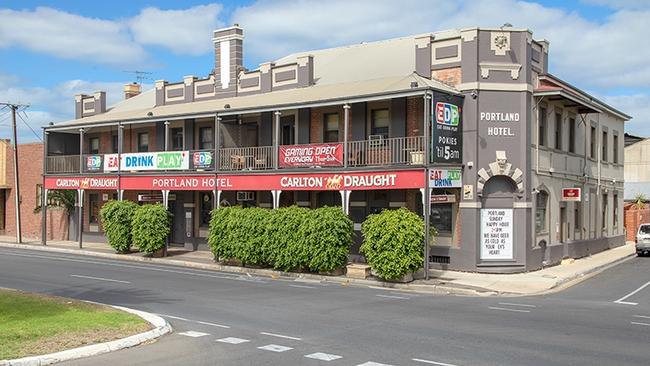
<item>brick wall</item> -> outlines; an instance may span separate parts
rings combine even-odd
[[[639,210],[632,206],[633,205],[629,205],[624,208],[624,224],[626,231],[626,241],[635,241],[636,237],[636,233],[640,224],[650,223],[650,209],[647,208]]]
[[[24,240],[41,239],[41,213],[34,213],[34,209],[40,205],[40,199],[37,195],[37,185],[42,185],[42,170],[43,146],[40,142],[30,144],[20,144],[18,148],[19,160],[18,158],[21,198],[21,233]],[[5,230],[1,230],[0,235],[15,236],[16,232],[15,203],[13,149],[11,145],[7,145],[7,182],[10,187],[6,192],[5,213]],[[48,209],[47,226],[48,239],[61,240],[68,238],[68,219],[63,209],[57,208]]]
[[[424,101],[422,97],[417,97],[413,98],[408,98],[407,101],[406,111],[407,137],[424,136],[423,125],[423,110],[424,106],[423,105]]]
[[[455,67],[451,68],[436,70],[432,70],[432,78],[436,79],[448,85],[455,86],[461,83],[461,67]]]

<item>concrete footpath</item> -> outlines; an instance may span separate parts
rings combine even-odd
[[[635,255],[635,248],[633,242],[591,256],[575,260],[569,259],[558,265],[531,272],[514,274],[495,274],[473,273],[444,270],[430,270],[430,280],[416,280],[407,284],[388,282],[373,278],[364,280],[348,278],[344,276],[331,276],[315,274],[277,271],[270,269],[251,268],[225,265],[214,262],[212,253],[208,251],[186,251],[181,248],[170,248],[168,256],[163,258],[155,258],[145,257],[142,253],[118,254],[105,243],[84,243],[83,249],[78,249],[78,242],[66,241],[49,241],[46,247],[35,241],[26,241],[22,244],[16,244],[12,237],[0,237],[0,247],[27,249],[92,256],[119,260],[165,264],[208,270],[212,270],[294,280],[331,282],[346,285],[372,286],[439,294],[488,295],[536,295],[564,289],[600,272],[613,264]]]

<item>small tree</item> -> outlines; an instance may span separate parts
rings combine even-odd
[[[129,253],[132,243],[132,224],[133,216],[137,206],[136,204],[130,201],[118,201],[112,200],[104,204],[100,211],[100,215],[104,231],[109,244],[112,247],[119,253]]]
[[[166,208],[161,204],[149,204],[137,207],[133,216],[132,229],[133,244],[137,246],[139,250],[147,254],[152,254],[160,250],[165,246],[165,242],[170,232],[170,215]]]
[[[400,279],[405,275],[422,267],[423,261],[424,223],[421,217],[405,208],[401,208],[397,210],[385,210],[378,214],[369,215],[362,225],[363,241],[361,251],[372,268],[380,277],[390,280]]]
[[[646,203],[645,203],[647,200],[646,196],[642,193],[639,193],[635,196],[634,201],[634,206],[637,210],[641,210],[645,208],[646,207]]]

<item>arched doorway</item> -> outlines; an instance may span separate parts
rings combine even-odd
[[[514,196],[517,189],[516,183],[509,176],[498,175],[490,178],[486,183],[483,189],[482,195],[480,246],[480,259],[483,261],[510,261],[514,260],[513,229],[515,224],[514,220],[513,211]]]

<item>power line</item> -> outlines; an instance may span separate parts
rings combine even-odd
[[[30,129],[36,138],[38,138],[42,143],[42,137],[37,134],[37,133],[25,119],[25,118],[29,119],[27,115],[23,110],[22,112],[25,117],[24,119],[18,112],[18,116],[23,123]]]

